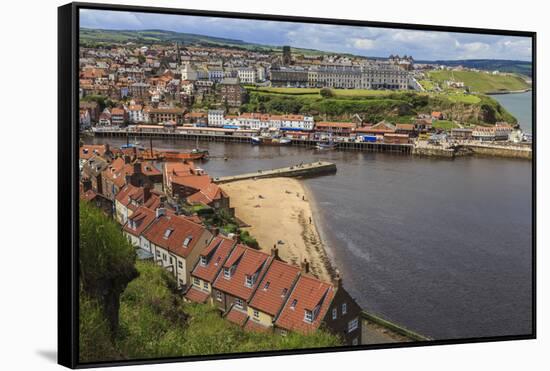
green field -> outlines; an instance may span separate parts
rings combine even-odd
[[[445,130],[449,130],[453,128],[458,128],[459,126],[451,121],[445,120],[434,120],[432,124],[433,127]]]
[[[485,93],[504,91],[511,91],[527,89],[531,87],[520,77],[514,74],[503,74],[495,75],[483,72],[465,71],[456,71],[442,70],[440,71],[432,71],[428,73],[430,79],[440,84],[441,88],[445,90],[445,81],[449,80],[463,82],[472,92]]]
[[[307,95],[318,96],[321,89],[319,88],[297,88],[275,87],[254,87],[246,86],[247,90],[260,93],[290,95],[301,95],[299,96]],[[392,94],[394,91],[386,90],[351,89],[330,89],[333,93],[335,97],[341,97],[345,98],[350,97],[363,97],[380,96]]]

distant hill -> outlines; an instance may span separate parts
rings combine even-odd
[[[461,65],[465,67],[491,71],[497,70],[503,72],[515,73],[527,76],[532,78],[532,63],[527,61],[510,60],[476,59],[468,59],[466,60],[447,60],[425,61],[416,61],[419,63],[423,63],[438,64],[453,67],[459,66]]]
[[[218,46],[259,51],[265,51],[282,52],[282,46],[266,45],[248,42],[241,40],[208,36],[196,34],[161,30],[113,30],[80,28],[80,42],[84,45],[96,45],[116,43],[125,43],[132,42],[138,44],[173,43],[178,42],[181,46],[190,45]],[[333,54],[333,52],[328,52],[311,49],[297,48],[292,48],[293,53],[297,53],[307,55],[318,55]]]

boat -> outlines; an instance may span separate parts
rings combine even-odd
[[[320,150],[328,150],[335,149],[338,145],[338,143],[331,141],[325,141],[321,142],[317,142],[316,144],[316,148]]]
[[[265,135],[267,136],[252,136],[251,139],[251,143],[255,145],[287,145],[291,143],[291,139],[286,137],[278,136],[269,136]]]
[[[162,152],[164,156],[163,156],[165,161],[170,161],[193,160],[200,160],[207,159],[209,154],[208,150],[193,149],[189,152],[165,151]]]

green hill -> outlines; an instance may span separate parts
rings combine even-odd
[[[181,292],[177,291],[174,277],[164,269],[151,262],[138,261],[134,263],[139,276],[130,282],[120,297],[119,324],[117,333],[111,333],[108,319],[100,302],[82,289],[79,296],[80,307],[79,316],[80,323],[79,340],[81,362],[138,359],[249,352],[336,346],[341,344],[339,338],[322,330],[307,336],[294,333],[282,336],[271,333],[250,333],[222,318],[216,308],[206,304],[192,304],[183,302]],[[81,243],[93,244],[97,237],[97,231],[109,230],[109,240],[115,240],[126,248],[128,244],[119,227],[113,230],[115,223],[89,204],[81,203],[80,225],[96,232],[83,235]],[[87,264],[84,259],[82,267],[87,271],[87,277],[93,277],[96,272],[94,266]],[[101,255],[104,264],[109,263],[110,253]],[[98,281],[103,278],[98,276]]]
[[[454,93],[422,93],[407,91],[398,92],[394,91],[342,90],[334,89],[332,98],[323,98],[316,89],[304,89],[303,93],[299,89],[283,88],[248,88],[249,102],[241,107],[241,111],[254,112],[263,112],[275,114],[311,114],[318,120],[349,121],[356,113],[368,122],[377,122],[384,119],[394,122],[410,122],[411,118],[421,113],[430,113],[434,111],[441,111],[451,120],[474,124],[489,125],[499,121],[506,121],[514,124],[517,120],[495,100],[488,96],[481,95]]]
[[[443,88],[445,88],[445,81],[449,80],[463,82],[472,92],[485,93],[522,90],[529,89],[530,85],[525,82],[526,81],[516,74],[493,74],[484,72],[464,71],[459,71],[441,70],[439,71],[431,71],[428,75],[430,79],[438,83]]]

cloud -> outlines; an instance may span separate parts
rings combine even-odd
[[[377,43],[373,40],[365,38],[358,38],[353,40],[353,46],[358,49],[366,50],[370,50],[375,49]]]
[[[80,23],[82,27],[127,30],[150,29],[159,29],[235,39],[255,43],[273,45],[288,45],[299,48],[316,49],[331,52],[347,53],[375,57],[386,57],[392,54],[411,55],[418,60],[470,59],[478,58],[528,60],[532,60],[531,38],[494,35],[466,34],[437,31],[429,31],[334,25],[236,19],[199,16],[188,16],[117,11],[81,10]]]

